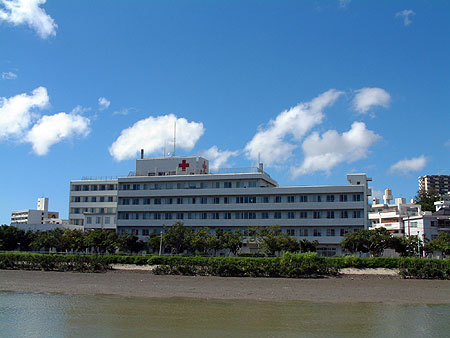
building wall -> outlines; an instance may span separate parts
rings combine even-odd
[[[69,223],[75,225],[82,225],[87,229],[93,228],[116,229],[116,223],[115,221],[117,209],[117,180],[82,180],[78,181],[70,181],[69,211]],[[100,218],[99,222],[96,221]]]

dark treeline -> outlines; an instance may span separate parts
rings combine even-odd
[[[140,240],[137,236],[126,233],[119,235],[115,231],[103,230],[92,230],[84,232],[78,230],[58,229],[41,232],[24,231],[12,226],[0,225],[0,250],[9,251],[17,250],[22,251],[43,251],[70,252],[115,253],[119,252],[134,253],[142,252],[159,253],[160,249],[163,253],[180,254],[195,254],[216,256],[219,252],[228,254],[238,255],[243,245],[253,243],[262,252],[269,256],[279,255],[283,252],[316,252],[317,241],[310,242],[306,240],[298,240],[281,232],[279,225],[266,228],[258,227],[248,229],[245,233],[239,230],[231,231],[217,230],[213,233],[207,228],[194,229],[185,226],[180,221],[173,225],[165,228],[165,232],[161,236],[154,233],[149,236],[147,241]]]

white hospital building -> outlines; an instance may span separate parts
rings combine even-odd
[[[71,182],[70,201],[70,219],[87,228],[109,228],[116,227],[119,233],[128,232],[144,238],[154,232],[158,234],[162,231],[164,226],[169,226],[178,221],[183,222],[185,226],[196,228],[203,227],[228,230],[239,229],[245,232],[249,227],[279,225],[284,232],[299,239],[318,240],[320,244],[318,251],[324,255],[333,255],[340,252],[340,243],[347,232],[368,228],[368,200],[371,193],[367,183],[372,180],[364,174],[347,174],[348,184],[328,186],[300,186],[282,187],[263,170],[262,165],[258,168],[210,171],[208,159],[200,157],[184,157],[144,158],[142,151],[141,158],[136,160],[136,171],[125,177],[120,177],[115,180],[85,180]]]

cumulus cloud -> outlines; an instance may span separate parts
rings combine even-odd
[[[392,174],[397,174],[404,175],[408,174],[412,172],[419,171],[423,170],[426,165],[428,161],[428,159],[423,155],[421,155],[421,156],[409,159],[406,158],[397,162],[390,167],[389,172]]]
[[[49,103],[49,97],[47,93],[47,89],[43,87],[38,87],[32,91],[31,95],[23,93],[9,98],[0,97],[0,140],[9,138],[10,137],[16,137],[21,136],[30,124],[35,110],[45,108]]]
[[[412,10],[411,9],[407,10],[406,9],[398,12],[397,12],[395,16],[398,17],[403,18],[404,26],[407,26],[411,24],[412,23],[412,19],[411,21],[410,16],[414,16],[416,13]]]
[[[247,143],[244,150],[249,159],[257,160],[259,155],[262,161],[269,166],[275,162],[285,161],[291,157],[296,145],[289,141],[287,137],[291,137],[293,141],[300,141],[308,131],[316,125],[320,124],[324,118],[323,109],[333,104],[343,93],[334,89],[330,89],[309,102],[301,103],[294,107],[282,112],[273,120],[269,121],[267,126],[259,129],[250,142]]]
[[[13,80],[17,78],[17,74],[16,74],[12,72],[2,72],[2,79],[5,80]]]
[[[56,30],[57,26],[53,19],[46,13],[44,9],[40,8],[40,5],[45,4],[47,0],[0,0],[0,5],[4,5],[0,9],[0,21],[4,21],[12,24],[15,26],[26,24],[31,28],[35,30],[40,37],[44,39],[56,35]]]
[[[223,151],[220,151],[217,146],[212,146],[212,147],[205,151],[201,153],[201,155],[210,161],[210,168],[220,168],[225,166],[226,165],[229,158],[237,156],[240,153],[237,151],[231,151],[227,150]]]
[[[198,140],[204,132],[204,128],[202,122],[189,122],[184,118],[178,118],[172,114],[153,117],[151,116],[137,122],[129,128],[122,130],[121,134],[114,142],[109,149],[110,154],[118,161],[134,158],[140,149],[144,149],[148,153],[161,152],[165,146],[166,142],[172,140],[175,121],[176,123],[176,131],[177,149],[182,149],[189,151],[193,148]]]
[[[313,133],[305,139],[302,146],[305,157],[300,167],[290,169],[294,177],[318,171],[324,171],[328,174],[332,168],[343,162],[350,163],[367,157],[370,146],[380,138],[380,136],[367,129],[365,124],[361,122],[354,122],[350,130],[341,134],[334,130],[326,131],[321,137],[317,132]]]
[[[74,114],[67,114],[62,112],[57,114],[42,116],[26,135],[25,141],[31,143],[34,152],[38,155],[44,155],[48,153],[50,147],[55,144],[60,142],[65,139],[69,139],[75,136],[84,136],[88,135],[90,131],[89,127],[90,121],[88,118]]]
[[[377,106],[381,106],[387,108],[389,105],[391,97],[389,93],[385,90],[381,88],[363,88],[356,91],[356,94],[353,100],[353,105],[354,109],[360,113],[364,114],[368,112],[372,107]]]
[[[100,97],[98,100],[98,103],[101,111],[102,110],[107,109],[110,105],[111,102],[104,97]]]

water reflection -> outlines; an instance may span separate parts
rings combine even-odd
[[[305,303],[292,302],[276,303],[249,301],[235,301],[176,299],[156,299],[124,298],[113,296],[88,296],[10,293],[0,293],[0,331],[2,337],[122,337],[147,336],[170,337],[317,337],[445,337],[450,331],[450,305],[401,305],[370,303],[347,304]]]

